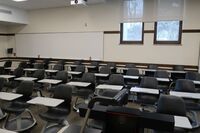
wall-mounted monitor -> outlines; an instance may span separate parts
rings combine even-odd
[[[13,48],[7,48],[7,54],[12,54],[13,52]]]

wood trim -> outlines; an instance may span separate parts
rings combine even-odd
[[[0,36],[15,36],[15,34],[10,34],[4,33],[0,33]]]
[[[120,34],[120,31],[104,31],[104,34]]]
[[[154,33],[154,30],[144,30],[144,33]]]
[[[200,33],[200,29],[184,29],[183,28],[182,33]]]

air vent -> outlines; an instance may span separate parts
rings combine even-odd
[[[4,9],[0,9],[0,13],[8,14],[12,14],[12,11]]]

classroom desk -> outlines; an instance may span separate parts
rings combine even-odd
[[[10,93],[4,92],[0,92],[0,99],[8,101],[11,101],[23,96],[22,94]]]
[[[175,127],[187,129],[192,129],[192,126],[189,121],[187,117],[179,116],[174,116],[175,123]]]
[[[123,78],[128,79],[137,79],[135,80],[139,79],[139,76],[133,76],[127,75],[123,75]]]
[[[95,76],[98,77],[108,77],[109,75],[109,74],[97,73],[95,73]]]
[[[0,75],[0,78],[8,79],[13,78],[16,76],[14,75]]]
[[[3,68],[6,70],[14,71],[17,67],[5,67],[7,68]]]
[[[11,131],[4,129],[0,129],[0,133],[16,133],[18,132]]]
[[[20,78],[15,78],[15,80],[22,81],[32,81],[37,80],[37,78],[29,77],[18,77]]]
[[[197,85],[200,85],[200,81],[193,80],[193,83]]]
[[[85,67],[88,68],[96,68],[97,66],[86,65]]]
[[[194,99],[200,99],[200,93],[194,93],[184,92],[170,91],[170,95],[181,97],[185,98]]]
[[[50,107],[55,107],[64,102],[64,100],[60,99],[51,98],[45,97],[37,97],[32,99],[26,102],[30,104],[42,105]]]
[[[67,70],[68,74],[77,75],[81,74],[83,72],[72,71],[68,71]]]
[[[57,70],[56,70],[46,69],[45,72],[51,73],[55,73],[59,71]]]
[[[44,79],[37,81],[40,83],[55,84],[58,84],[62,82],[62,80],[50,79]]]
[[[53,69],[53,67],[57,64],[55,63],[49,63],[48,66],[49,69]]]
[[[172,70],[168,70],[169,73],[176,73],[185,74],[187,72],[185,71],[178,71]]]
[[[69,82],[65,84],[70,85],[80,87],[87,87],[92,83],[82,82],[75,82],[71,81],[73,82]]]
[[[170,79],[168,78],[157,78],[156,77],[157,81],[164,82],[170,82]]]
[[[132,87],[130,91],[132,94],[132,92],[139,93],[145,93],[150,94],[159,95],[159,90],[157,89],[143,88],[136,87]]]
[[[101,90],[114,90],[119,91],[124,87],[119,85],[114,85],[100,84],[102,85],[98,85],[96,88],[96,89]]]
[[[27,71],[31,71],[33,72],[39,69],[33,68],[25,68],[22,70]]]

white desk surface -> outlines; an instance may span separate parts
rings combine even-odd
[[[81,87],[86,87],[90,85],[92,83],[82,82],[75,82],[71,81],[73,82],[68,82],[67,85],[69,85]]]
[[[143,93],[153,94],[158,95],[159,94],[159,90],[157,89],[143,88],[136,87],[132,87],[130,91],[130,92]]]
[[[193,80],[193,83],[197,85],[200,85],[200,81],[197,81]]]
[[[58,72],[58,70],[54,70],[48,69],[49,70],[45,70],[45,72],[54,73]]]
[[[192,127],[187,117],[179,116],[174,116],[175,123],[175,127],[187,129],[192,129]]]
[[[68,71],[69,75],[70,74],[78,75],[82,73],[83,72],[72,71]]]
[[[24,71],[35,71],[39,69],[31,68],[24,68]]]
[[[18,132],[11,131],[4,129],[0,129],[0,133],[16,133]]]
[[[126,79],[139,79],[139,76],[132,76],[128,75],[124,75],[122,76]]]
[[[27,103],[32,104],[42,105],[51,107],[55,107],[62,103],[63,102],[65,101],[61,99],[50,98],[46,97],[37,97],[32,99],[28,101],[27,102]]]
[[[97,66],[86,65],[87,68],[96,68]]]
[[[95,88],[98,89],[102,89],[115,90],[120,91],[123,87],[124,86],[116,85],[112,85],[102,84],[100,85],[99,85]]]
[[[40,83],[46,83],[53,84],[57,84],[62,82],[62,80],[50,79],[44,79],[37,81]]]
[[[187,72],[183,71],[176,71],[170,70],[167,72],[174,73],[183,73],[183,74]]]
[[[0,78],[6,78],[4,79],[14,78],[16,76],[14,75],[0,75]]]
[[[155,69],[141,69],[146,72],[146,71],[149,72],[154,72],[158,70]]]
[[[0,92],[0,99],[8,101],[11,101],[23,96],[22,94],[9,93],[5,92]]]
[[[71,64],[65,64],[65,66],[74,67],[78,66],[77,65]]]
[[[108,77],[109,75],[109,74],[97,73],[95,73],[95,76],[100,77]]]
[[[170,95],[181,97],[185,98],[196,99],[200,99],[200,93],[194,93],[184,92],[170,91]]]
[[[7,67],[3,69],[9,70],[13,70],[17,68],[15,67]]]
[[[166,82],[170,82],[169,78],[157,78],[156,77],[157,81]]]
[[[15,80],[24,81],[32,81],[37,80],[37,78],[29,77],[18,77],[20,78],[15,78]]]

